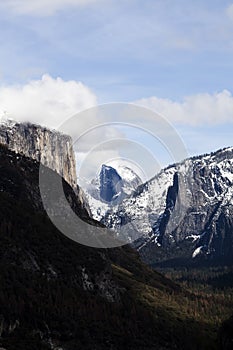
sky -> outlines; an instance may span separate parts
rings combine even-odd
[[[39,2],[26,0],[0,0],[0,117],[9,117],[21,121],[26,120],[57,128],[66,120],[80,111],[102,104],[117,102],[131,103],[151,109],[165,118],[179,134],[187,150],[187,155],[201,154],[232,145],[233,115],[233,1],[223,0],[143,0],[40,0]],[[111,125],[111,129],[93,135],[91,143],[83,140],[77,162],[81,164],[89,150],[98,144],[103,133],[109,141],[109,136],[135,140],[149,149],[163,166],[171,161],[165,156],[161,161],[161,152],[157,140],[132,128],[117,128]],[[112,147],[104,162],[125,155]],[[109,122],[115,122],[110,115]]]

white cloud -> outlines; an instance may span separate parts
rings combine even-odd
[[[224,91],[211,94],[205,93],[184,97],[181,102],[176,102],[169,99],[165,99],[156,97],[144,98],[137,101],[135,103],[149,108],[161,114],[171,122],[195,126],[208,124],[210,125],[219,124],[227,122],[233,122],[233,95],[227,90],[222,90]]]
[[[93,92],[86,86],[80,82],[74,81],[65,81],[60,78],[53,79],[50,75],[43,75],[40,80],[33,80],[25,85],[0,86],[0,117],[4,116],[4,115],[18,121],[28,121],[46,126],[52,128],[56,128],[68,118],[80,111],[95,105],[97,104],[97,99]]]
[[[97,105],[97,98],[88,87],[80,82],[72,81],[65,81],[59,77],[55,79],[48,75],[43,75],[40,80],[33,80],[24,85],[0,86],[0,120],[9,118],[21,122],[29,122],[39,124],[51,128],[59,129],[73,137],[74,147],[77,152],[77,163],[78,169],[87,156],[86,166],[83,166],[85,177],[93,178],[100,165],[113,158],[119,157],[118,150],[108,144],[104,150],[98,149],[98,146],[105,142],[120,138],[124,138],[124,133],[118,128],[113,125],[101,126],[106,120],[101,117],[101,113],[97,114],[97,109],[88,109]],[[72,123],[59,128],[67,120]],[[93,149],[92,153],[88,156],[90,150]],[[111,118],[107,121],[112,122]],[[85,111],[82,113],[77,113],[81,111]],[[80,135],[82,136],[79,140]]]
[[[71,7],[84,6],[97,1],[98,0],[38,0],[40,1],[34,0],[8,0],[0,4],[1,8],[6,8],[10,10],[14,13],[21,15],[25,14],[28,15],[40,15],[44,16],[51,15],[60,10],[64,8]]]

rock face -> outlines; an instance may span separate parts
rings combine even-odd
[[[101,171],[99,176],[100,178],[100,199],[104,200],[105,202],[109,202],[113,201],[121,194],[123,185],[122,183],[122,179],[115,169],[112,167],[104,165],[102,165]]]
[[[188,159],[180,163],[168,167],[151,180],[138,188],[134,195],[124,200],[117,210],[109,211],[104,220],[108,226],[116,229],[125,224],[130,222],[134,230],[140,233],[141,237],[135,244],[145,261],[151,263],[166,262],[193,261],[232,262],[233,252],[233,148],[227,148],[208,155]]]
[[[27,123],[18,123],[7,121],[7,122],[0,124],[0,143],[6,145],[9,149],[41,162],[44,165],[56,171],[60,175],[75,189],[77,183],[76,176],[75,156],[73,150],[71,137],[58,132],[49,130],[40,126]]]
[[[107,211],[114,207],[118,205],[129,195],[133,193],[136,189],[142,182],[140,178],[133,170],[128,167],[124,166],[120,166],[116,169],[110,166],[102,165],[101,171],[97,177],[93,179],[91,183],[88,187],[85,192],[86,197],[89,204],[92,215],[96,220],[101,221],[104,217]]]

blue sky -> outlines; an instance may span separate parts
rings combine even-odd
[[[216,1],[182,1],[154,0],[146,1],[130,0],[123,1],[107,0],[93,1],[84,5],[68,6],[66,1],[57,1],[58,4],[51,13],[46,13],[46,2],[44,12],[37,10],[27,12],[27,8],[21,13],[20,9],[27,0],[17,1],[8,0],[3,3],[18,4],[18,6],[2,5],[0,30],[1,34],[1,75],[4,82],[24,81],[34,78],[40,78],[42,73],[48,73],[55,77],[60,76],[64,79],[73,79],[84,82],[98,95],[100,102],[108,102],[112,100],[132,100],[154,95],[165,98],[180,99],[185,95],[204,92],[210,93],[225,89],[232,91],[233,83],[231,78],[233,42],[232,34],[233,22],[227,12],[231,2],[222,0]],[[56,0],[50,0],[49,2],[56,4]]]
[[[40,86],[44,73],[51,79],[46,80],[46,90],[52,97],[59,87],[63,91],[63,84],[72,81],[78,83],[72,90],[73,100],[79,93],[83,101],[74,102],[68,95],[64,100],[64,105],[70,103],[72,108],[66,105],[63,111],[66,117],[74,112],[98,103],[119,102],[136,102],[164,114],[180,133],[186,144],[190,154],[202,153],[232,144],[233,100],[233,1],[219,0],[175,0],[42,0],[38,2],[23,0],[8,0],[0,2],[0,109],[6,111],[14,117],[25,114],[25,119],[34,114],[33,120],[42,122],[35,112],[30,112],[29,91],[32,86],[34,97],[38,93],[38,99],[46,114],[48,106],[35,86]],[[68,94],[71,85],[66,85]],[[62,121],[58,117],[57,124]],[[58,84],[57,77],[61,78]]]

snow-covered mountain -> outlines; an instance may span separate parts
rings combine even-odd
[[[130,168],[126,166],[122,165],[121,165],[117,167],[117,171],[120,176],[121,176],[122,180],[122,191],[123,191],[125,195],[131,195],[134,190],[136,190],[139,185],[142,184],[142,181],[140,177]]]
[[[90,206],[93,217],[97,220],[102,220],[108,211],[117,206],[129,195],[131,195],[142,182],[138,175],[134,171],[128,167],[124,166],[120,166],[116,169],[111,166],[107,165],[102,165],[100,172],[96,178],[92,180],[90,185],[87,188],[85,192],[88,202]]]
[[[129,234],[130,238],[141,237],[134,243],[146,261],[153,264],[159,261],[173,261],[198,260],[202,257],[206,260],[216,259],[226,261],[233,260],[233,148],[227,148],[208,155],[190,158],[178,164],[172,165],[163,170],[148,182],[138,187],[132,196],[125,198],[117,208],[110,209],[104,219],[105,224],[109,227],[119,230],[126,226],[125,234]]]

